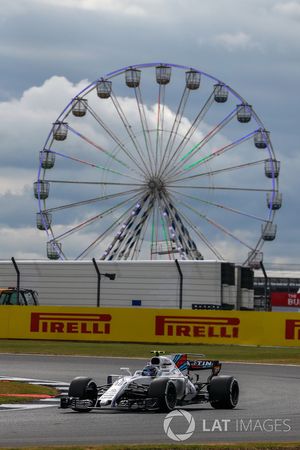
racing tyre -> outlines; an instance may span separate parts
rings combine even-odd
[[[216,409],[232,409],[236,407],[238,403],[239,397],[239,386],[237,381],[234,377],[230,376],[217,376],[212,379],[208,387],[209,396],[209,400],[212,407]]]
[[[158,404],[159,410],[163,412],[167,412],[171,411],[175,408],[177,399],[177,393],[175,384],[170,379],[166,378],[158,379],[153,380],[149,387],[148,396],[152,398],[158,398]]]
[[[70,385],[68,395],[70,397],[75,397],[81,400],[92,400],[94,406],[96,405],[98,394],[97,386],[93,379],[84,377],[77,377],[73,379]],[[76,408],[71,408],[75,411],[80,412],[90,412],[91,408],[82,409]]]

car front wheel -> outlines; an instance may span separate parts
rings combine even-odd
[[[68,396],[77,398],[80,400],[90,400],[93,407],[96,405],[98,393],[97,386],[94,380],[90,378],[82,377],[76,377],[71,383],[69,389]],[[73,410],[79,412],[89,412],[92,408],[87,408],[83,409],[74,407]]]
[[[171,380],[166,378],[159,379],[153,380],[149,387],[148,396],[152,398],[157,398],[157,402],[159,410],[163,412],[167,412],[171,411],[175,408],[177,400],[177,392],[175,384]]]

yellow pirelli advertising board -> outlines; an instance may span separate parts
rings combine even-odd
[[[141,342],[158,343],[193,343],[279,346],[300,346],[300,313],[220,311],[199,311],[160,309],[61,307],[35,307],[1,306],[0,313],[0,339],[40,339],[63,340],[104,341]]]

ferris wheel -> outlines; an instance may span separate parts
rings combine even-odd
[[[151,63],[128,66],[107,74],[85,87],[70,101],[52,125],[44,146],[40,152],[38,176],[34,186],[34,194],[38,201],[37,228],[47,233],[47,256],[51,259],[85,259],[95,257],[101,260],[165,259],[179,259],[200,260],[204,259],[235,260],[244,264],[258,264],[262,259],[261,249],[264,242],[275,240],[276,234],[275,213],[282,205],[282,195],[279,191],[280,162],[276,159],[269,133],[251,105],[226,83],[198,69],[167,63]]]

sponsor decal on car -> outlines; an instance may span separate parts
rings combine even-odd
[[[197,337],[220,338],[238,338],[239,332],[240,319],[236,317],[214,317],[176,316],[156,316],[155,329],[155,336],[180,336]]]
[[[112,318],[110,314],[89,314],[67,313],[37,313],[33,312],[31,315],[30,332],[49,333],[83,334],[110,334],[110,323]]]

